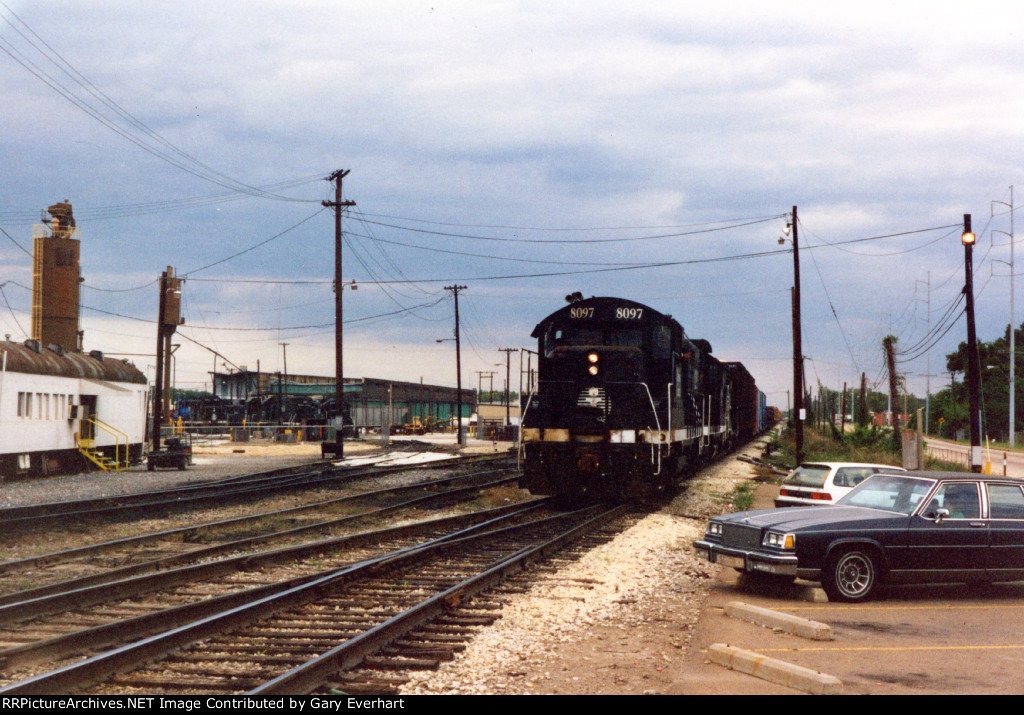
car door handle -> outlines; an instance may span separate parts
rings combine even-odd
[[[977,528],[986,526],[986,522],[970,522],[970,526],[974,528]]]

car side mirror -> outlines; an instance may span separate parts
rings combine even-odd
[[[948,509],[940,508],[935,511],[935,522],[940,525],[945,518],[949,517],[950,513]]]

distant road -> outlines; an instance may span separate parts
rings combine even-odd
[[[1017,450],[1013,451],[993,448],[992,450],[983,449],[982,454],[983,461],[991,461],[991,473],[995,475],[1002,475],[1004,454],[1006,455],[1006,476],[1024,478],[1024,452]],[[925,437],[925,444],[928,454],[934,457],[948,461],[959,461],[969,465],[970,446],[929,437]]]

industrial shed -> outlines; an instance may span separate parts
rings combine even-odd
[[[345,378],[344,395],[351,423],[357,428],[378,429],[387,424],[396,426],[421,422],[449,423],[457,412],[458,390],[452,387],[370,378]],[[214,395],[220,399],[239,405],[256,396],[295,398],[300,396],[315,401],[333,401],[336,393],[334,378],[300,375],[282,375],[278,373],[254,372],[244,370],[228,373],[213,373]],[[462,389],[462,418],[469,418],[474,411],[476,403],[476,390]]]

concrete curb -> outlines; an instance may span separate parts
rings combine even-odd
[[[736,601],[728,603],[724,608],[726,614],[731,617],[765,627],[813,640],[833,640],[831,627],[826,624]]]
[[[709,658],[713,663],[781,685],[813,694],[824,695],[833,695],[842,694],[842,682],[833,676],[724,644],[719,643],[710,645],[708,652]]]

